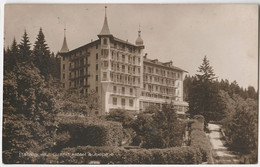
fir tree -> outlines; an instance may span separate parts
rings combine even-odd
[[[23,36],[22,39],[21,43],[19,45],[20,53],[18,59],[19,62],[21,63],[31,61],[31,57],[30,59],[31,54],[30,45],[31,45],[29,39],[27,32],[25,31]]]
[[[202,74],[196,74],[196,78],[192,83],[192,85],[189,91],[188,97],[189,107],[189,111],[188,111],[191,115],[192,116],[197,115],[199,114],[204,116],[205,118],[206,123],[211,120],[216,120],[220,119],[219,117],[220,107],[219,103],[220,99],[218,96],[218,85],[214,83],[215,78],[216,79],[213,68],[210,64],[209,61],[206,56],[205,56],[203,60],[202,65],[200,65],[198,72]]]
[[[40,72],[45,78],[50,74],[50,70],[52,70],[48,67],[50,67],[50,52],[49,48],[46,43],[45,37],[43,33],[42,28],[40,28],[39,33],[37,37],[37,39],[34,45],[33,53],[34,55],[34,64],[35,64],[38,69],[39,67]]]
[[[4,74],[8,72],[9,70],[10,72],[10,64],[11,52],[9,47],[8,45],[7,49],[4,49]]]
[[[215,79],[216,79],[213,68],[214,67],[210,66],[209,61],[206,56],[203,58],[203,62],[201,66],[200,64],[199,70],[197,72],[201,73],[203,74],[199,74],[195,75],[197,76],[199,80],[207,82],[211,82]]]
[[[15,37],[12,43],[11,48],[10,50],[9,48],[9,46],[4,54],[5,69],[5,73],[8,72],[12,71],[16,65],[17,63],[17,59],[19,52],[19,50],[17,44]]]

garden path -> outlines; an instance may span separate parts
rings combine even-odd
[[[238,164],[239,162],[237,156],[230,151],[229,151],[225,145],[225,141],[222,139],[222,135],[220,131],[220,125],[211,123],[209,123],[208,126],[210,132],[208,135],[209,138],[212,146],[213,155],[214,163],[217,164]]]

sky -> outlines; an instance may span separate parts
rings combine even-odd
[[[211,64],[218,79],[227,79],[231,82],[236,80],[239,85],[245,88],[249,86],[254,86],[257,90],[258,80],[258,5],[232,4],[198,5],[171,4],[141,5],[128,4],[123,5],[115,4],[106,4],[107,8],[108,25],[113,36],[134,43],[138,34],[139,25],[142,32],[141,34],[145,47],[145,53],[148,53],[148,58],[157,59],[164,62],[172,60],[174,65],[188,71],[187,75],[195,75],[202,62],[203,57],[207,56]],[[27,31],[32,45],[35,41],[41,26],[48,45],[52,52],[57,53],[61,48],[64,35],[64,27],[66,27],[66,36],[69,49],[72,50],[88,43],[92,40],[98,39],[97,35],[100,33],[104,20],[105,8],[105,4],[63,5],[18,5],[5,5],[4,38],[4,43],[5,47],[10,46],[14,38],[19,42],[25,30]]]

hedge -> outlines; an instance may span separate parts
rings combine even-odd
[[[122,138],[122,128],[121,124],[114,122],[95,120],[95,121],[84,118],[77,118],[60,120],[60,126],[57,133],[63,134],[62,140],[65,141],[66,136],[69,136],[65,133],[70,133],[70,142],[65,143],[68,148],[64,148],[56,154],[51,153],[45,157],[40,157],[32,158],[32,163],[61,164],[88,164],[92,161],[98,161],[102,164],[108,164],[112,163],[117,164],[199,164],[206,161],[211,162],[211,148],[210,143],[203,129],[203,124],[202,119],[198,120],[196,119],[192,121],[190,137],[191,141],[190,146],[182,147],[176,147],[161,149],[142,149],[134,148],[126,149],[122,147],[118,147]],[[85,146],[88,144],[97,145],[95,146]],[[73,145],[74,142],[77,146]]]
[[[205,162],[207,162],[206,161],[210,163],[211,161],[211,145],[209,140],[204,131],[203,132],[204,126],[204,117],[200,115],[197,115],[193,117],[195,119],[191,125],[190,142],[191,140],[190,146],[193,147],[198,148],[200,151],[202,155],[202,161]]]
[[[82,146],[71,148],[67,148],[63,149],[59,158],[59,163],[66,164],[87,164],[91,161],[100,161],[101,164],[107,164],[111,163],[120,164],[198,164],[202,162],[201,160],[202,158],[199,150],[192,147],[177,147],[162,149],[132,149],[128,150],[121,147],[104,147]]]
[[[59,127],[57,131],[57,133],[61,135],[65,133],[63,132],[68,132],[70,137],[69,141],[64,144],[65,145],[59,146],[62,148],[67,147],[82,146],[86,145],[97,146],[120,146],[122,142],[123,134],[123,129],[121,124],[117,122],[107,121],[91,118],[77,117],[68,117],[70,118],[62,119],[60,120]]]

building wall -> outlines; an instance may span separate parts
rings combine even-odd
[[[124,108],[125,109],[134,111],[139,110],[138,94],[140,94],[141,80],[141,67],[142,63],[141,48],[139,54],[139,47],[128,45],[123,42],[117,41],[107,37],[101,37],[101,49],[107,49],[107,54],[101,54],[101,66],[102,64],[101,76],[104,76],[104,71],[106,74],[106,79],[102,78],[101,82],[102,86],[104,92],[102,96],[104,109],[105,112],[109,112],[110,109]],[[107,41],[107,45],[104,44],[104,39],[108,40]],[[105,64],[108,63],[105,68]],[[131,88],[132,92],[129,92]],[[131,59],[127,58],[131,57]]]
[[[144,87],[142,92],[142,96],[140,99],[140,110],[145,110],[146,107],[152,104],[161,107],[162,102],[163,103],[168,103],[172,102],[178,106],[181,106],[176,108],[181,111],[184,111],[187,106],[187,102],[179,103],[183,101],[183,71],[175,69],[172,66],[172,62],[163,63],[158,61],[157,59],[153,60],[152,60],[145,58],[144,63],[144,69],[143,77]]]
[[[148,60],[143,54],[143,46],[137,46],[124,41],[107,36],[102,36],[101,38],[84,46],[71,51],[67,53],[62,53],[61,56],[66,58],[61,58],[61,82],[65,89],[83,88],[84,93],[88,93],[92,90],[96,91],[100,97],[101,111],[100,115],[108,113],[112,109],[120,108],[133,111],[137,111],[144,110],[147,105],[152,104],[156,104],[160,107],[162,103],[174,101],[179,106],[181,106],[179,110],[184,110],[184,106],[187,106],[187,102],[183,102],[183,71],[170,68],[171,64],[163,64],[157,60]],[[156,77],[164,80],[161,83],[155,80]],[[148,68],[153,68],[153,72],[149,72]],[[148,96],[148,94],[158,95],[156,96]],[[65,65],[65,69],[63,69],[63,65]],[[156,69],[160,72],[156,73]],[[164,74],[160,73],[164,70]],[[66,78],[62,78],[64,74]],[[149,80],[151,76],[153,80]],[[148,87],[152,85],[152,89]],[[160,90],[161,87],[165,90]],[[132,88],[132,94],[130,91]],[[106,39],[106,44],[104,43]],[[158,87],[156,91],[156,86]]]

